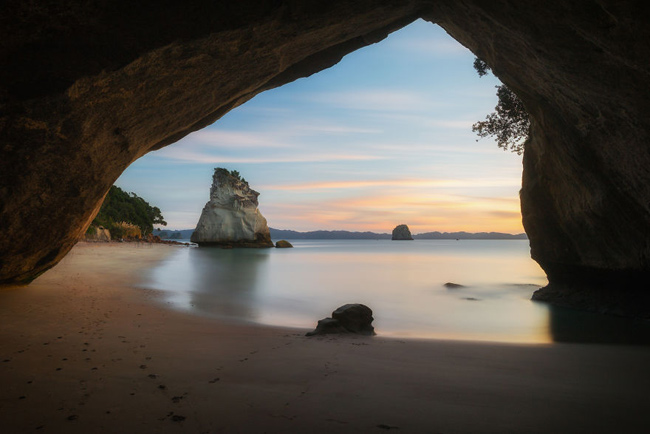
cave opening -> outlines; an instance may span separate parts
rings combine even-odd
[[[436,25],[419,19],[380,42],[356,51],[331,68],[265,92],[225,115],[218,122],[186,137],[174,145],[149,154],[132,164],[117,181],[118,186],[147,198],[161,208],[172,229],[193,229],[205,199],[212,168],[221,166],[241,172],[261,196],[260,206],[272,227],[299,231],[332,230],[388,232],[399,223],[407,223],[414,233],[440,231],[523,233],[518,195],[521,184],[521,157],[498,149],[490,139],[478,140],[470,128],[494,109],[496,102],[494,86],[501,83],[492,76],[479,78],[472,67],[473,54]]]
[[[265,92],[223,116],[218,122],[190,135],[176,143],[139,159],[123,173],[116,185],[145,197],[161,209],[169,225],[167,231],[194,229],[206,199],[214,166],[238,171],[260,194],[260,208],[271,228],[304,232],[316,230],[388,233],[398,224],[407,223],[413,233],[452,232],[522,234],[518,192],[521,187],[521,156],[501,150],[491,139],[478,140],[471,125],[493,110],[496,103],[495,86],[501,83],[493,76],[479,77],[471,66],[475,56],[437,25],[420,19],[378,43],[353,52],[331,68]],[[428,295],[402,309],[390,308],[399,292],[385,287],[395,265],[372,265],[364,280],[344,273],[342,265],[332,279],[319,278],[326,287],[310,290],[327,294],[334,288],[349,288],[350,296],[367,301],[378,309],[382,332],[415,336],[548,342],[548,311],[543,307],[529,302],[531,290],[547,284],[544,273],[530,257],[527,240],[519,240],[511,251],[493,244],[475,254],[466,252],[464,268],[442,256],[423,256],[436,265],[423,266],[415,253],[401,253],[413,280],[419,279],[437,289],[432,301]],[[237,315],[246,312],[243,319],[304,327],[329,304],[313,307],[309,301],[295,301],[295,295],[304,292],[287,281],[281,290],[269,282],[277,282],[281,273],[291,277],[289,281],[306,282],[313,267],[307,260],[299,269],[263,252],[187,252],[174,264],[159,267],[149,284],[169,295],[170,303],[183,310],[199,310],[203,314]],[[445,299],[451,302],[443,328],[414,317],[445,316],[432,306],[445,305]],[[475,287],[462,294],[449,292],[441,285],[449,280]],[[300,309],[280,310],[274,296],[299,303]],[[211,287],[235,288],[239,290],[221,291],[222,305],[210,300]],[[241,272],[236,255],[246,256],[248,272]],[[179,285],[175,276],[192,275],[191,284]],[[358,291],[364,287],[376,288],[374,296]],[[423,276],[423,269],[433,274],[434,267],[440,274]],[[239,301],[242,293],[248,294],[244,304]],[[480,324],[481,332],[466,324]],[[400,318],[411,317],[407,327]],[[460,254],[451,245],[451,256]],[[417,305],[430,306],[423,313]],[[386,258],[369,256],[380,262]]]
[[[205,199],[212,168],[221,166],[241,172],[261,194],[260,208],[273,228],[302,231],[333,230],[388,232],[398,223],[408,223],[413,232],[523,232],[518,193],[521,186],[521,156],[501,151],[492,140],[477,140],[470,126],[492,111],[496,102],[494,88],[500,83],[495,77],[479,78],[471,66],[475,56],[436,25],[419,20],[376,44],[360,49],[331,68],[265,92],[228,113],[216,123],[186,137],[174,145],[145,156],[132,165],[117,182],[126,190],[141,191],[154,202],[170,203],[162,208],[173,229],[193,229]],[[545,274],[524,250],[519,258],[510,259],[512,268],[519,267],[520,273],[503,278],[523,279],[506,291],[490,289],[486,296],[508,300],[514,287],[521,291],[511,300],[516,308],[502,312],[496,325],[476,311],[472,315],[483,320],[481,328],[518,328],[516,337],[501,335],[496,339],[519,339],[542,342],[550,340],[596,342],[645,341],[647,333],[620,333],[631,328],[628,322],[609,319],[605,334],[599,316],[585,315],[580,322],[570,321],[566,310],[527,303],[531,291],[547,283]],[[252,293],[269,291],[262,289],[267,261],[254,260],[256,278],[247,282]],[[270,311],[264,306],[248,307],[276,326],[285,323],[292,315]],[[154,285],[166,289],[173,275],[184,275],[187,269],[163,269]],[[179,298],[187,306],[214,306],[191,293]],[[198,276],[207,275],[206,287],[224,277],[196,269]],[[450,329],[445,332],[481,340],[480,335],[458,333]],[[478,292],[466,300],[479,300],[487,294]],[[456,327],[465,319],[459,308]],[[238,304],[228,299],[226,306]]]
[[[511,3],[494,4],[387,0],[383,2],[335,2],[327,5],[269,2],[252,10],[207,2],[195,10],[180,6],[162,11],[158,19],[143,20],[142,9],[130,10],[118,19],[101,4],[93,4],[88,11],[72,4],[70,9],[33,9],[30,5],[12,5],[3,17],[7,35],[2,54],[6,65],[0,94],[4,99],[2,119],[3,161],[1,198],[2,224],[12,236],[1,241],[0,284],[27,283],[62,259],[87,227],[107,190],[129,165],[152,150],[161,149],[212,123],[260,93],[331,67],[347,54],[374,43],[420,17],[438,24],[488,63],[525,104],[531,116],[532,133],[523,160],[521,199],[522,220],[531,244],[531,254],[549,276],[548,298],[569,305],[591,308],[593,299],[600,298],[598,310],[647,316],[647,301],[638,301],[639,281],[648,282],[649,183],[647,174],[650,158],[648,149],[647,46],[637,42],[648,38],[635,4],[591,2],[579,7],[560,2],[521,6]],[[608,297],[601,297],[591,290],[595,287]]]

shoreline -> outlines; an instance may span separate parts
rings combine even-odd
[[[650,349],[646,347],[585,344],[519,344],[349,336],[303,337],[307,330],[232,323],[167,309],[159,303],[159,292],[137,287],[139,273],[167,258],[175,249],[165,244],[135,245],[131,243],[79,243],[63,261],[27,287],[8,287],[0,291],[0,316],[3,324],[0,341],[0,414],[3,432],[120,432],[124,433],[173,432],[380,432],[398,428],[402,432],[636,432],[650,421],[646,413]]]

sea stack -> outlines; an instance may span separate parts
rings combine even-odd
[[[392,240],[413,240],[413,238],[409,229],[407,225],[405,224],[400,224],[393,229],[392,236]]]
[[[191,241],[202,246],[243,247],[273,247],[267,222],[258,209],[258,199],[259,193],[251,189],[248,183],[241,177],[237,171],[229,171],[223,168],[215,168],[212,185],[210,191],[210,200],[206,203],[194,232],[191,237]]]

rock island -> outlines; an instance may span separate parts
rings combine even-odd
[[[249,184],[241,177],[237,171],[229,171],[223,168],[215,168],[212,185],[210,191],[210,200],[206,203],[194,232],[191,237],[191,241],[202,246],[243,247],[273,247],[267,222],[258,209],[258,192],[250,188]]]

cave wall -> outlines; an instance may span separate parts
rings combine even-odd
[[[545,269],[552,285],[635,284],[650,273],[650,210],[648,133],[650,113],[648,7],[641,2],[623,1],[536,2],[463,0],[259,1],[129,2],[117,1],[17,2],[4,6],[0,18],[0,58],[5,67],[0,73],[0,282],[27,282],[59,261],[78,239],[95,214],[106,191],[129,164],[146,153],[172,143],[205,126],[258,93],[331,66],[347,53],[375,42],[420,17],[436,23],[490,64],[495,74],[521,97],[532,117],[532,137],[526,146],[521,196],[523,221],[530,239],[532,256]]]
[[[535,294],[534,298],[574,307],[626,315],[650,317],[650,203],[650,122],[646,114],[650,112],[650,93],[647,85],[650,81],[650,30],[642,23],[649,17],[650,7],[643,2],[544,2],[538,9],[525,2],[458,2],[443,7],[441,25],[458,40],[491,65],[496,75],[519,95],[531,115],[532,129],[524,154],[522,188],[520,193],[523,223],[530,240],[531,254],[547,273],[549,285]]]
[[[7,66],[0,69],[0,162],[0,283],[28,282],[58,262],[78,240],[98,210],[105,193],[128,165],[148,152],[173,143],[191,132],[213,123],[225,113],[263,91],[329,67],[346,54],[381,39],[417,18],[415,3],[398,1],[269,1],[208,2],[112,1],[13,2],[0,7],[0,63]]]

